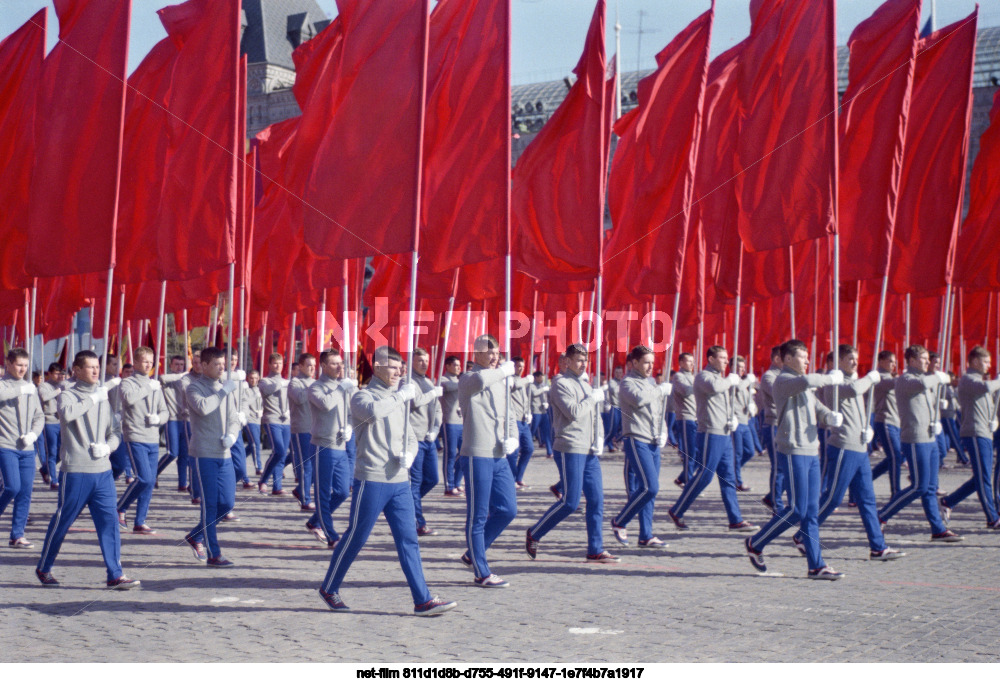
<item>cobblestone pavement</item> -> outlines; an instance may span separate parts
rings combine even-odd
[[[57,495],[37,480],[27,537],[36,543],[31,550],[0,549],[0,586],[3,596],[0,639],[6,660],[16,648],[30,661],[213,661],[488,662],[851,661],[996,661],[1000,656],[1000,534],[989,532],[975,497],[963,504],[952,517],[951,527],[967,537],[958,545],[932,544],[919,503],[898,514],[888,529],[888,541],[909,556],[886,564],[867,561],[867,546],[857,513],[844,504],[820,532],[826,560],[847,576],[834,584],[806,580],[806,566],[786,535],[768,548],[769,577],[754,573],[742,549],[743,536],[728,531],[717,485],[714,481],[685,517],[692,531],[675,533],[665,511],[680,492],[671,482],[680,468],[673,450],[665,455],[654,529],[670,546],[661,550],[617,547],[606,520],[624,504],[621,454],[604,456],[606,546],[624,559],[619,565],[587,565],[583,514],[573,515],[542,540],[535,562],[523,552],[524,532],[554,500],[547,488],[558,477],[553,463],[537,453],[527,471],[528,490],[518,493],[519,515],[490,552],[491,567],[512,583],[507,590],[478,589],[459,557],[464,548],[464,500],[444,497],[439,486],[424,499],[429,522],[440,534],[421,539],[424,567],[432,592],[459,602],[458,609],[438,619],[416,619],[386,524],[380,521],[341,589],[350,613],[331,613],[315,593],[331,554],[307,533],[296,501],[237,491],[238,522],[221,525],[220,540],[235,569],[212,569],[194,560],[182,536],[197,520],[198,509],[176,487],[173,466],[162,478],[147,522],[159,531],[158,536],[123,535],[122,554],[127,575],[143,580],[140,591],[114,592],[103,588],[104,571],[89,515],[85,511],[68,537],[53,570],[62,586],[43,589],[32,574]],[[768,514],[759,501],[767,479],[767,458],[756,458],[743,470],[753,493],[739,496],[746,519],[761,524]],[[942,470],[941,488],[953,489],[969,476],[969,469]],[[885,478],[875,482],[880,503],[889,496]],[[338,530],[346,524],[347,504],[334,517]]]

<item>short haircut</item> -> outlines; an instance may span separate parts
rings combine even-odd
[[[384,345],[376,348],[373,354],[373,364],[383,366],[387,365],[389,361],[402,362],[402,357],[398,350],[388,345]]]
[[[109,352],[106,356],[108,360],[116,360],[119,358],[118,357],[115,353],[111,353]]]
[[[581,356],[585,357],[589,355],[588,351],[583,345],[574,343],[567,347],[565,354],[567,358],[581,357]]]
[[[937,353],[930,353],[929,355],[929,359],[932,360],[939,359],[942,357]]]
[[[429,354],[427,350],[421,347],[415,347],[412,354],[416,357],[429,357]]]
[[[532,376],[535,378],[544,377],[544,373],[539,370],[537,370],[532,373]]]
[[[693,354],[686,352],[682,353],[678,356],[678,362],[682,362],[688,359],[694,360],[694,358]]]
[[[796,339],[792,339],[781,344],[780,351],[782,360],[788,356],[794,357],[796,353],[800,350],[808,352],[806,345],[800,340]]]
[[[912,345],[906,348],[904,355],[905,360],[908,361],[919,358],[919,356],[928,352],[927,349],[920,345]]]
[[[838,356],[841,361],[851,354],[857,352],[857,348],[852,345],[848,344],[840,344],[838,347]]]
[[[770,354],[773,361],[776,358],[782,358],[782,346],[778,345],[771,348],[771,352]]]
[[[330,357],[340,357],[341,355],[340,351],[335,349],[329,349],[323,351],[320,355],[320,360],[319,360],[321,364],[326,363]]]
[[[495,336],[484,334],[476,338],[474,342],[474,352],[486,352],[495,349],[499,349],[499,343]]]
[[[890,350],[883,350],[878,353],[877,358],[878,362],[886,361],[895,357],[895,353]]]
[[[731,362],[734,367],[738,365],[740,363],[744,363],[745,365],[746,361],[743,356],[738,355],[733,358]]]
[[[978,344],[968,351],[967,360],[970,364],[975,359],[990,359],[990,352]]]
[[[315,356],[308,352],[304,352],[299,355],[297,360],[298,364],[302,364],[309,360],[316,360]]]
[[[834,351],[829,351],[826,356],[825,360],[827,364],[832,364],[834,360]]]
[[[654,354],[654,351],[650,348],[641,344],[633,347],[629,352],[626,358],[627,361],[631,362],[642,359],[646,354]]]
[[[713,345],[708,348],[706,352],[706,358],[715,358],[721,353],[727,352],[723,346]]]
[[[268,357],[268,362],[270,363],[279,360],[283,361],[284,358],[282,354],[275,352],[271,352]]]
[[[256,369],[251,369],[247,374],[248,378],[250,376],[260,376],[260,372]]]
[[[134,369],[134,365],[131,363],[125,363],[122,367],[123,370]]]
[[[461,364],[461,358],[455,355],[450,355],[445,358],[445,365],[449,365],[453,363],[457,362]]]
[[[176,361],[186,362],[186,358],[184,356],[180,355],[172,355],[170,358],[170,363],[172,363]]]
[[[225,357],[225,353],[222,349],[214,347],[207,347],[200,352],[200,359],[203,364],[214,362],[216,359]]]
[[[153,349],[149,347],[145,346],[140,346],[135,349],[134,355],[137,360],[141,357],[148,356],[152,358],[156,356],[155,355]]]
[[[63,367],[58,363],[53,361],[48,367],[46,371],[49,373],[58,372],[63,372]]]
[[[12,348],[7,352],[6,357],[7,361],[13,363],[19,359],[23,359],[28,360],[30,357],[27,351],[23,348]]]
[[[516,363],[521,362],[525,362],[524,358],[520,356],[516,356],[511,359],[512,362]]]
[[[86,361],[91,359],[100,362],[100,359],[97,354],[89,350],[84,350],[79,352],[74,356],[73,367],[78,368],[82,368],[86,365]]]

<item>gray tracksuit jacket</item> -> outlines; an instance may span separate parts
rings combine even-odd
[[[630,369],[622,381],[619,394],[622,414],[622,435],[653,445],[657,445],[659,436],[665,427],[664,410],[665,397],[658,387],[653,378],[643,378]]]
[[[867,444],[865,434],[868,427],[866,420],[867,413],[865,405],[865,396],[872,386],[872,382],[865,377],[861,378],[853,377],[845,377],[845,382],[838,387],[839,412],[842,414],[844,422],[840,428],[829,428],[826,443],[834,447],[856,452],[867,452]],[[833,391],[832,387],[826,387],[826,394],[832,399]]]
[[[993,433],[991,426],[993,420],[997,418],[997,393],[1000,389],[1000,379],[988,380],[981,373],[968,368],[966,372],[958,381],[958,397],[963,409],[963,416],[960,431],[960,437],[977,437],[986,438],[992,441]]]
[[[505,425],[510,438],[516,438],[518,433],[513,414],[508,415],[506,410],[505,377],[500,369],[490,369],[474,364],[471,370],[459,377],[459,402],[463,419],[463,437],[460,456],[499,458],[505,457],[504,445]]]
[[[616,379],[612,378],[608,380],[606,388],[606,399],[605,404],[610,408],[620,408],[620,400],[619,396],[620,386],[620,381]]]
[[[248,383],[242,382],[241,389],[242,393],[240,406],[242,411],[246,417],[248,424],[253,424],[260,425],[263,412],[263,400],[259,388],[255,387],[250,387]]]
[[[283,378],[279,376],[270,376],[261,380],[258,385],[263,401],[263,409],[262,424],[289,425],[290,417],[289,400],[287,392],[288,386]]]
[[[692,372],[678,370],[675,374],[672,383],[672,393],[669,399],[673,402],[676,419],[687,421],[696,421],[698,417],[694,388],[695,376]]]
[[[603,443],[604,436],[603,423],[598,412],[598,405],[589,399],[593,390],[589,383],[582,381],[580,377],[567,370],[560,374],[560,380],[554,383],[554,387],[551,392],[551,403],[553,410],[554,450],[562,453],[589,454],[595,443]]]
[[[697,410],[698,432],[715,435],[731,435],[729,421],[730,417],[733,413],[732,392],[732,384],[722,373],[707,365],[704,370],[697,374],[694,381],[694,392]],[[744,379],[742,385],[749,388],[749,382]]]
[[[97,386],[78,381],[60,394],[58,411],[60,419],[60,471],[68,473],[99,473],[111,470],[110,457],[94,458],[91,452],[91,443],[104,442],[113,453],[120,444],[120,436],[110,404],[105,401],[95,404],[91,397]]]
[[[339,380],[330,378],[322,373],[320,378],[311,384],[308,390],[308,400],[312,415],[311,441],[317,448],[322,447],[340,450],[346,450],[344,427],[348,424],[347,418],[350,408],[350,399],[356,389]]]
[[[511,387],[511,408],[515,421],[521,422],[526,421],[529,414],[529,389],[531,384],[533,384],[533,378],[529,376],[527,377],[516,377],[514,383]]]
[[[942,418],[946,418],[955,419],[960,408],[960,400],[957,395],[956,388],[949,385],[943,392],[943,398],[947,401],[947,405],[942,407],[941,412]]]
[[[549,402],[549,393],[551,389],[547,384],[543,383],[539,384],[534,382],[527,388],[530,399],[531,414],[538,415],[544,414],[547,410]]]
[[[231,450],[223,444],[222,439],[227,433],[239,437],[241,427],[238,417],[236,390],[227,396],[222,390],[223,382],[212,380],[202,375],[192,381],[186,391],[186,401],[190,415],[191,433],[189,444],[189,453],[191,457],[223,459],[231,457]]]
[[[166,424],[169,414],[162,390],[152,390],[150,376],[135,374],[122,382],[120,386],[123,405],[122,422],[123,438],[125,442],[159,444],[159,424]],[[155,425],[149,424],[147,417],[152,414],[158,415],[160,423]]]
[[[798,374],[784,367],[772,383],[777,424],[775,442],[777,451],[787,455],[796,455],[819,456],[819,424],[824,423],[831,411],[817,400],[813,389],[832,384],[830,376],[825,374]]]
[[[315,379],[299,376],[292,378],[287,389],[287,394],[290,417],[290,429],[292,434],[312,433],[312,413],[309,405],[308,390]]]
[[[734,412],[739,424],[744,425],[748,425],[750,417],[750,407],[752,399],[752,388],[749,383],[744,379],[735,391],[733,396]]]
[[[398,458],[404,451],[403,438],[407,406],[405,401],[401,400],[396,389],[387,385],[377,377],[373,377],[368,385],[354,394],[350,401],[351,415],[354,423],[357,448],[357,457],[354,475],[360,481],[395,483],[409,483],[409,473]],[[416,454],[417,442],[412,427],[404,450]]]
[[[895,378],[890,373],[880,371],[881,381],[874,388],[874,408],[875,422],[898,427],[900,426],[900,422],[895,389]]]
[[[413,378],[417,391],[417,396],[410,404],[410,426],[414,431],[415,436],[418,441],[424,440],[429,431],[436,433],[440,430],[442,409],[439,401],[434,395],[435,384],[427,377],[414,373]]]
[[[936,436],[932,425],[937,419],[937,389],[941,382],[935,374],[921,374],[908,370],[896,378],[895,386],[896,399],[900,422],[900,439],[902,443],[917,444],[934,442]]]
[[[459,405],[459,376],[449,374],[445,374],[440,379],[438,385],[445,391],[439,400],[442,408],[442,420],[444,424],[461,425],[463,421]]]
[[[58,397],[62,391],[69,387],[65,381],[58,384],[54,384],[48,381],[43,381],[38,388],[38,397],[41,403],[45,422],[47,424],[59,424],[58,411]]]
[[[774,426],[777,422],[777,418],[775,400],[773,393],[773,386],[776,379],[783,369],[781,365],[777,364],[773,364],[763,375],[761,379],[759,393],[764,421],[766,425]]]
[[[168,413],[168,421],[187,421],[188,417],[184,395],[186,390],[186,386],[190,381],[183,381],[184,377],[188,377],[189,373],[183,373],[179,374],[162,374],[159,379],[163,388],[163,394]]]
[[[32,431],[37,438],[41,435],[45,422],[45,417],[37,392],[30,395],[22,395],[22,387],[30,385],[29,380],[15,380],[11,377],[0,378],[0,449],[7,449],[19,451],[30,451],[34,446],[27,446],[20,437]]]

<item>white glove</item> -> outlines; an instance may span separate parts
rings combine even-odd
[[[939,406],[941,410],[944,410],[948,408],[948,400],[943,398],[939,401]]]
[[[358,384],[356,380],[347,378],[348,379],[343,379],[340,383],[340,388],[345,391],[353,390],[357,388]]]
[[[870,427],[865,429],[864,435],[864,439],[865,444],[871,443],[874,438],[874,430]]]
[[[148,426],[155,426],[161,424],[159,414],[154,413],[152,414],[146,414],[146,421]]]
[[[113,377],[113,378],[106,380],[104,386],[110,390],[118,386],[121,382],[121,377]]]
[[[873,385],[878,383],[881,379],[881,373],[877,370],[871,370],[866,376],[865,378],[871,381]]]
[[[279,383],[282,388],[286,388],[290,385],[290,380],[288,379],[280,379]]]
[[[741,381],[741,377],[734,372],[730,372],[727,376],[727,380],[728,380],[731,386],[736,387]]]
[[[352,439],[353,435],[353,429],[351,425],[345,425],[341,431],[343,435],[344,441],[346,443]]]
[[[106,443],[90,443],[90,453],[93,459],[99,459],[109,457],[111,453],[111,447]]]
[[[662,432],[657,436],[657,441],[658,447],[662,448],[666,446],[668,439],[667,432]]]
[[[524,423],[528,425],[532,423],[533,419],[533,415],[530,412],[525,415],[524,419]]]
[[[231,379],[237,382],[243,382],[246,378],[246,372],[243,370],[233,370],[230,374]]]
[[[511,454],[517,451],[519,447],[519,439],[512,437],[504,440],[504,450],[507,455]]]
[[[107,401],[108,397],[109,389],[105,386],[96,386],[91,396],[92,401],[96,404]]]
[[[515,374],[515,364],[511,361],[506,361],[501,363],[498,369],[502,372],[505,377],[512,376]]]
[[[442,397],[444,392],[443,387],[438,386],[433,389],[432,392],[435,398],[440,398]]]
[[[416,454],[415,452],[403,451],[405,452],[400,453],[395,456],[400,465],[406,469],[410,469],[412,465],[415,460]]]
[[[149,387],[152,392],[154,392],[162,390],[162,386],[159,380],[151,379],[149,382]]]
[[[587,372],[582,372],[579,376],[580,381],[582,382],[589,383],[589,376]]]
[[[604,446],[603,441],[591,446],[590,450],[590,454],[598,456],[602,455],[604,452]]]
[[[24,448],[27,449],[31,448],[38,439],[37,435],[33,432],[29,432],[20,436],[21,441],[24,443]]]
[[[547,393],[550,391],[551,387],[550,385],[545,385],[540,389],[542,393]]]
[[[236,382],[229,380],[223,383],[222,387],[222,391],[227,395],[235,391],[237,387]]]
[[[666,381],[659,384],[658,388],[661,394],[665,397],[671,395],[672,391],[672,384]]]
[[[544,410],[548,410],[549,406],[549,403],[546,402],[542,404],[542,409]]]
[[[995,417],[990,423],[990,428],[991,432],[994,432],[1000,429],[1000,421],[998,421]]]
[[[834,369],[829,372],[827,376],[829,377],[832,385],[840,385],[844,383],[844,375],[842,371],[838,369]]]
[[[21,386],[20,391],[21,395],[33,395],[37,394],[37,388],[33,383],[29,382]]]
[[[246,426],[247,422],[247,417],[244,413],[240,412],[237,413],[237,418],[241,426]]]
[[[942,426],[940,422],[933,422],[932,426],[934,435],[937,436],[942,434],[943,430]]]
[[[756,376],[752,373],[748,373],[745,378],[749,381],[750,384],[754,384],[757,380]]]
[[[408,383],[402,386],[398,391],[399,398],[404,402],[412,401],[416,396],[416,390],[414,384]]]
[[[947,385],[951,383],[951,379],[950,375],[946,372],[942,371],[936,371],[935,374],[942,384],[946,384]]]
[[[757,404],[754,402],[750,402],[748,408],[748,412],[751,417],[755,417],[759,411]]]
[[[436,440],[439,430],[437,429],[433,429],[428,431],[424,438],[424,442],[433,442]]]
[[[592,401],[596,404],[599,404],[605,401],[604,389],[601,388],[597,388],[592,390],[588,397]]]
[[[842,426],[844,421],[842,413],[837,412],[831,412],[827,417],[825,421],[827,425],[833,428],[838,428]]]
[[[738,427],[739,423],[737,417],[732,417],[728,422],[729,431],[732,433],[736,431]]]
[[[221,438],[221,440],[223,445],[226,449],[230,449],[235,444],[236,440],[236,436],[233,434],[227,434]]]

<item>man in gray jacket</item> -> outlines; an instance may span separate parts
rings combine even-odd
[[[531,428],[533,436],[537,439],[539,446],[545,448],[547,457],[552,457],[553,451],[553,442],[551,421],[549,417],[549,393],[551,388],[545,381],[545,373],[537,370],[532,374],[533,382],[528,389],[530,398],[532,415]]]
[[[818,508],[821,482],[820,478],[818,429],[823,425],[838,428],[844,424],[840,413],[832,412],[817,400],[813,389],[843,383],[843,373],[838,369],[826,374],[808,374],[809,355],[805,344],[798,340],[790,340],[781,345],[783,369],[772,385],[775,408],[775,444],[778,457],[784,459],[789,476],[790,506],[780,514],[776,514],[757,534],[745,540],[745,549],[754,568],[762,573],[766,571],[763,554],[766,545],[793,526],[799,524],[801,538],[806,547],[809,579],[836,580],[844,576],[824,563],[822,558],[818,532]]]
[[[698,439],[695,475],[689,480],[677,502],[667,513],[679,530],[687,530],[688,526],[683,520],[684,514],[717,473],[721,493],[730,531],[751,532],[760,528],[742,519],[737,497],[733,458],[733,435],[738,424],[732,400],[733,389],[747,391],[756,379],[751,373],[742,379],[737,372],[730,372],[727,377],[722,376],[728,364],[728,351],[721,346],[711,346],[707,351],[707,365],[694,379],[694,393],[697,409]]]
[[[461,497],[463,493],[462,482],[463,476],[459,462],[458,453],[461,448],[462,438],[462,418],[458,396],[459,377],[461,374],[462,362],[459,357],[452,355],[445,358],[444,373],[438,381],[443,393],[440,399],[442,409],[443,477],[445,488],[444,495],[450,497]]]
[[[514,357],[513,361],[515,365],[514,381],[511,385],[511,408],[517,427],[517,436],[519,440],[519,446],[517,450],[507,456],[508,462],[515,480],[516,489],[520,490],[526,487],[523,481],[524,473],[533,453],[534,447],[531,431],[531,423],[533,418],[529,402],[529,388],[533,381],[531,376],[521,377],[526,362],[520,357]]]
[[[267,492],[267,482],[269,478],[273,479],[272,495],[280,496],[287,494],[283,489],[282,480],[291,438],[289,402],[287,391],[290,381],[282,377],[283,357],[280,353],[271,353],[268,362],[268,375],[258,383],[262,397],[263,405],[262,426],[267,432],[272,448],[272,454],[268,459],[258,483],[258,491],[263,494]]]
[[[413,379],[416,390],[416,396],[410,405],[410,426],[418,442],[415,460],[409,470],[410,485],[414,500],[415,519],[418,536],[437,535],[436,531],[428,527],[422,509],[422,498],[440,482],[437,471],[437,454],[436,439],[441,426],[441,409],[439,398],[443,396],[443,389],[437,386],[425,375],[429,367],[430,357],[424,348],[415,348],[413,356]]]
[[[912,483],[892,497],[878,514],[883,524],[919,497],[932,532],[931,541],[959,542],[962,537],[947,529],[941,517],[936,492],[938,488],[939,454],[936,439],[940,430],[938,386],[950,384],[950,376],[944,371],[929,373],[929,352],[921,346],[913,345],[905,350],[906,371],[896,379],[895,390],[901,426],[900,433],[904,457],[911,465]]]
[[[518,449],[517,427],[512,415],[507,412],[507,379],[514,376],[515,366],[510,360],[500,364],[499,342],[491,335],[482,335],[474,341],[474,361],[472,369],[459,378],[459,398],[463,419],[463,438],[460,459],[467,484],[466,551],[461,560],[474,568],[475,584],[487,588],[507,587],[509,583],[490,571],[485,552],[515,517],[517,510],[515,484],[506,457]]]
[[[141,346],[134,351],[136,373],[121,383],[123,410],[122,428],[125,447],[137,477],[125,489],[118,501],[117,507],[120,530],[127,530],[126,513],[131,503],[136,502],[136,511],[132,531],[137,534],[152,535],[156,533],[145,523],[149,508],[155,481],[159,451],[159,432],[161,424],[166,425],[168,413],[160,382],[149,377],[154,361],[154,351],[149,347]]]
[[[987,350],[977,345],[968,352],[968,369],[958,382],[958,398],[963,408],[963,418],[960,431],[961,441],[972,463],[972,478],[940,501],[946,518],[950,518],[951,510],[975,491],[978,495],[981,506],[986,516],[987,528],[991,530],[1000,530],[1000,519],[996,505],[994,484],[991,480],[991,472],[994,468],[993,433],[997,427],[997,394],[1000,389],[1000,379],[987,380],[991,364],[991,356]]]
[[[59,448],[59,422],[57,408],[59,395],[66,387],[64,368],[57,363],[51,363],[45,375],[45,380],[38,387],[38,397],[41,403],[45,421],[43,433],[44,446],[43,450],[46,454],[46,461],[43,467],[43,482],[50,484],[50,489],[57,490],[57,460]]]
[[[109,458],[121,439],[108,401],[109,385],[118,385],[113,381],[100,386],[100,359],[91,351],[76,353],[73,364],[74,384],[60,394],[58,410],[61,424],[60,487],[56,510],[50,521],[36,571],[37,578],[45,587],[59,584],[50,572],[66,534],[85,506],[90,510],[107,572],[107,587],[122,590],[138,587],[141,582],[124,576],[120,556],[120,534],[115,511],[116,496],[111,464]]]
[[[679,443],[679,451],[682,461],[682,470],[673,483],[682,488],[696,473],[695,467],[698,456],[698,437],[697,410],[694,389],[694,371],[695,363],[694,356],[689,353],[682,353],[678,358],[678,369],[674,374],[672,381],[672,398]]]
[[[903,457],[900,436],[900,423],[895,390],[897,360],[894,352],[883,350],[878,353],[878,370],[881,378],[874,390],[874,429],[876,438],[886,458],[872,468],[873,480],[886,473],[890,476],[889,482],[891,495],[895,496],[900,489],[901,472],[903,463]]]
[[[233,467],[231,449],[240,433],[241,427],[234,393],[238,387],[236,382],[226,378],[226,359],[224,350],[210,347],[201,351],[201,375],[187,387],[186,398],[191,420],[190,455],[193,459],[202,490],[200,522],[185,537],[196,558],[214,567],[231,567],[233,563],[223,557],[217,537],[217,523],[235,507],[235,473]]]
[[[23,348],[13,348],[6,354],[6,373],[0,381],[0,516],[13,500],[12,523],[9,546],[17,548],[29,548],[33,546],[24,536],[31,500],[35,453],[34,446],[43,431],[45,419],[35,385],[26,378],[29,364],[29,355]],[[52,456],[53,468],[55,460]]]
[[[311,501],[312,487],[315,464],[314,451],[310,437],[312,416],[308,398],[308,389],[315,380],[316,366],[316,359],[311,353],[301,353],[298,358],[296,375],[292,377],[287,388],[287,394],[290,417],[290,445],[297,484],[292,493],[295,498],[299,500],[301,511],[313,511],[316,505]]]
[[[381,345],[373,354],[374,376],[368,386],[354,394],[350,401],[351,413],[357,432],[357,459],[348,527],[333,552],[327,573],[319,592],[322,599],[334,611],[349,610],[339,594],[339,590],[353,561],[364,545],[380,514],[384,514],[394,539],[398,557],[413,598],[415,615],[424,616],[438,615],[454,608],[457,604],[432,597],[424,577],[418,539],[414,525],[413,497],[408,480],[408,468],[416,456],[417,443],[414,431],[410,429],[404,443],[406,413],[417,392],[414,384],[410,383],[397,390],[402,368],[401,355],[393,348]]]
[[[563,494],[526,533],[526,551],[531,559],[535,559],[539,540],[579,507],[581,493],[586,496],[586,523],[588,542],[586,560],[593,563],[616,563],[621,560],[604,549],[602,535],[603,513],[603,485],[599,456],[603,448],[604,439],[603,426],[598,409],[604,398],[603,389],[591,387],[583,378],[589,355],[583,345],[573,344],[566,350],[567,366],[551,393],[555,427],[555,460],[560,473]]]
[[[783,367],[780,346],[776,346],[771,349],[771,365],[761,378],[759,394],[763,414],[762,443],[769,456],[770,468],[769,490],[761,502],[777,515],[785,510],[784,496],[788,494],[788,473],[785,469],[785,459],[777,456],[775,444],[775,427],[776,423],[775,404],[773,396],[773,384]]]

